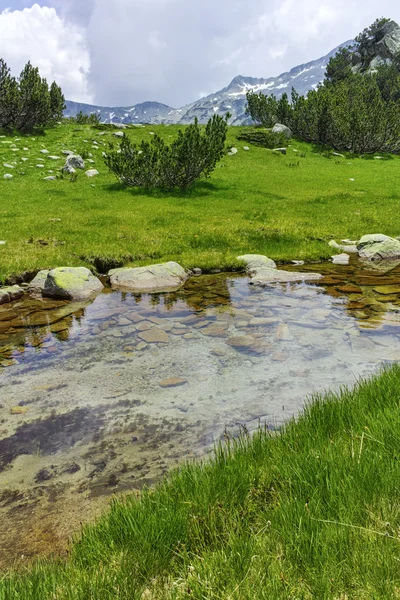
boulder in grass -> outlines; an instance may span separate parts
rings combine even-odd
[[[0,304],[11,302],[20,298],[23,296],[24,291],[18,284],[13,286],[9,286],[0,288]]]
[[[184,284],[188,277],[188,273],[176,262],[171,261],[166,263],[146,266],[147,267],[113,269],[109,271],[110,282],[112,287],[118,289],[127,290],[138,293],[156,293],[161,292],[174,291],[180,288]]]
[[[50,297],[76,301],[88,300],[98,294],[103,289],[103,285],[99,279],[92,274],[90,270],[84,267],[61,267],[48,271],[40,271],[29,286],[30,292],[39,293],[45,297]]]
[[[67,156],[63,169],[63,171],[68,173],[75,172],[70,169],[84,169],[85,167],[85,163],[83,159],[80,155],[74,154],[72,154]]]
[[[99,172],[95,169],[90,169],[86,171],[85,174],[87,177],[91,178],[97,175],[99,175]]]
[[[279,123],[276,123],[272,129],[272,133],[274,133],[283,134],[286,138],[287,139],[291,139],[293,136],[292,132],[289,127]]]
[[[386,261],[392,261],[400,259],[400,240],[381,234],[372,234],[370,235],[366,235],[361,238],[357,244],[357,248],[360,258],[375,262]]]

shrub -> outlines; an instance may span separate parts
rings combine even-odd
[[[184,191],[200,177],[209,177],[214,168],[225,152],[225,144],[227,128],[226,118],[215,115],[207,124],[203,131],[196,118],[194,124],[188,126],[184,131],[180,130],[175,141],[168,145],[156,134],[150,142],[143,141],[138,145],[132,143],[125,134],[117,151],[112,144],[105,158],[105,163],[118,180],[126,185],[144,188],[156,188],[164,190],[172,190],[176,188]]]
[[[279,147],[286,146],[287,140],[283,133],[274,133],[271,131],[265,131],[258,129],[249,129],[240,132],[237,136],[237,139],[241,141],[245,141],[249,143],[271,149]]]

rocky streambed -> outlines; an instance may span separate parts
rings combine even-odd
[[[276,283],[263,287],[251,286],[249,277],[231,274],[203,275],[189,279],[179,291],[149,295],[106,289],[92,301],[75,303],[53,299],[23,297],[0,307],[0,568],[42,553],[65,550],[71,533],[79,530],[80,523],[100,514],[111,495],[151,484],[182,459],[201,456],[227,433],[234,435],[244,426],[251,431],[261,423],[273,429],[300,410],[309,394],[354,384],[359,377],[374,374],[381,364],[400,359],[400,267],[382,270],[373,265],[364,266],[353,256],[349,265],[306,265],[286,269],[321,274],[325,277],[312,283],[296,282]]]

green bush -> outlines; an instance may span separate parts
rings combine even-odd
[[[105,163],[118,180],[127,185],[148,189],[153,188],[168,190],[178,189],[185,190],[200,177],[208,177],[224,154],[227,129],[226,119],[216,115],[207,123],[205,128],[200,127],[197,120],[183,131],[179,130],[177,139],[168,146],[157,134],[150,142],[143,141],[139,144],[133,144],[125,134],[117,151],[111,143],[110,149],[105,158]]]
[[[271,149],[286,146],[287,140],[284,134],[280,133],[274,133],[271,131],[265,131],[258,129],[249,129],[240,132],[237,136],[238,141],[245,141],[249,143]]]
[[[83,124],[98,125],[100,124],[100,116],[96,113],[86,114],[81,111],[79,111],[76,115],[76,116],[71,118],[78,124]]]

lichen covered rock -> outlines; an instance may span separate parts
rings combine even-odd
[[[14,286],[9,286],[0,288],[0,304],[7,303],[18,299],[22,297],[24,292],[22,288],[17,285],[12,285]]]
[[[90,270],[84,267],[60,267],[49,271],[40,271],[30,284],[29,289],[35,293],[40,293],[44,296],[77,301],[85,300],[89,299],[97,294],[103,289],[103,285],[99,279],[92,274]]]
[[[383,234],[372,234],[370,235],[366,235],[361,238],[357,244],[357,248],[360,258],[378,262],[385,260],[396,260],[400,258],[400,241],[394,238],[392,238]]]

